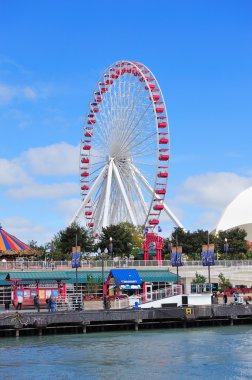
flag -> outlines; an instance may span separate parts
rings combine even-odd
[[[81,253],[79,252],[73,252],[72,255],[72,268],[78,268],[82,265],[80,265]]]
[[[160,226],[158,226],[158,232],[162,232],[162,230]]]
[[[145,234],[148,234],[148,228],[145,228]]]
[[[182,246],[177,246],[179,247],[172,247],[171,261],[172,267],[179,267],[183,265],[182,260]]]
[[[214,244],[210,244],[208,245],[203,245],[202,248],[202,265],[205,266],[211,266],[215,265],[214,260]]]

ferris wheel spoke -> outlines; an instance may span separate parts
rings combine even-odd
[[[162,203],[164,204],[164,208],[167,214],[177,226],[184,229],[184,227],[177,217],[175,215],[170,209],[167,205],[168,204]],[[140,172],[137,168],[132,165],[132,167],[135,172],[138,176],[149,192],[153,194],[154,193],[154,189],[152,188],[148,182]],[[154,195],[158,198],[156,199],[161,199],[159,195],[157,194]]]
[[[148,211],[148,210],[146,206],[144,198],[142,193],[141,188],[136,178],[136,176],[132,168],[129,169],[131,169],[131,173],[134,184],[139,196],[141,206],[144,213],[145,217],[147,217]]]
[[[78,218],[80,213],[83,209],[90,199],[95,190],[102,178],[104,174],[107,169],[107,166],[105,166],[96,179],[88,193],[84,200],[82,202],[74,217],[74,219],[70,224],[72,224],[75,219],[77,219]]]
[[[112,173],[113,164],[113,160],[111,160],[109,164],[107,178],[106,185],[106,189],[104,206],[103,225],[103,227],[106,227],[108,224],[108,219],[109,205],[109,201],[111,189]]]
[[[123,197],[124,201],[129,213],[131,220],[134,225],[137,225],[135,218],[135,217],[131,208],[126,192],[123,184],[121,180],[120,175],[116,166],[114,163],[115,162],[112,162],[113,168],[114,173],[116,178]]]
[[[121,141],[121,145],[123,148],[123,145],[127,139],[130,135],[131,133],[135,133],[134,132],[138,126],[141,121],[144,117],[147,112],[151,106],[151,102],[145,109],[142,114],[138,119],[136,123],[134,123],[133,128],[130,129],[128,135],[126,136],[125,137],[123,141]],[[135,120],[135,119],[132,122],[132,124]]]

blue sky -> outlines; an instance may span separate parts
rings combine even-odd
[[[68,223],[79,204],[78,149],[86,107],[95,85],[105,68],[115,61],[125,59],[142,62],[150,68],[160,83],[167,105],[170,123],[171,141],[171,158],[167,202],[186,228],[190,230],[214,228],[227,204],[241,191],[252,185],[251,133],[252,43],[252,1],[195,1],[146,1],[130,2],[98,1],[94,2],[53,0],[19,2],[14,0],[0,3],[0,126],[1,130],[0,159],[0,220],[4,228],[26,242],[33,239],[43,244]],[[163,230],[168,222],[163,220]]]

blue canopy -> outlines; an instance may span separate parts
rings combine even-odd
[[[142,283],[142,281],[136,269],[112,269],[110,272],[112,278],[113,276],[116,285],[141,285]]]

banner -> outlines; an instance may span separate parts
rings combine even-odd
[[[72,268],[79,268],[81,266],[80,263],[81,256],[80,252],[76,252],[72,253]]]
[[[205,266],[211,266],[215,265],[214,260],[214,244],[210,244],[208,245],[203,245],[202,248],[202,265]]]
[[[183,265],[182,260],[182,246],[177,246],[179,247],[172,247],[171,261],[172,267],[178,267]]]

